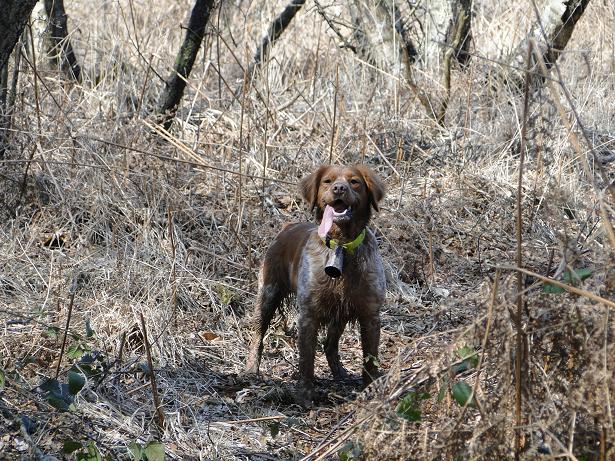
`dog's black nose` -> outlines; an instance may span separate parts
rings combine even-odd
[[[334,183],[333,187],[332,188],[333,193],[337,195],[342,195],[347,192],[347,185],[343,183]]]

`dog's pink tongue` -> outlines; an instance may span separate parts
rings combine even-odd
[[[321,238],[325,238],[327,234],[332,226],[333,222],[334,210],[331,206],[327,205],[324,210],[322,219],[318,229],[318,233]]]

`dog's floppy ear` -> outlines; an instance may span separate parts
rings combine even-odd
[[[318,191],[319,187],[322,177],[329,167],[326,165],[322,165],[314,172],[308,176],[302,179],[299,185],[299,189],[302,196],[308,204],[311,211],[316,207],[318,198]]]
[[[375,211],[379,211],[378,203],[384,198],[385,192],[385,186],[377,175],[369,168],[365,166],[361,165],[354,166],[360,173],[362,175],[365,182],[366,183],[371,204]]]

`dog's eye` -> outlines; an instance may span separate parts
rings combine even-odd
[[[322,182],[325,184],[330,184],[332,182],[331,179],[327,178],[328,179],[324,179]]]
[[[351,179],[350,183],[353,185],[357,185],[360,184],[360,181],[356,179],[352,178],[354,179]]]

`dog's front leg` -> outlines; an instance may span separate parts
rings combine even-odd
[[[365,309],[364,314],[359,317],[359,322],[361,339],[363,354],[363,368],[362,377],[364,386],[369,385],[372,381],[378,377],[378,352],[380,336],[380,321],[378,308]]]
[[[299,360],[299,375],[298,398],[300,402],[305,405],[310,405],[315,396],[314,385],[314,366],[316,346],[319,323],[311,316],[307,305],[299,305],[300,312],[298,322],[298,338]]]

